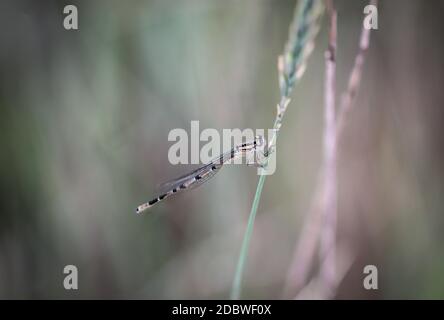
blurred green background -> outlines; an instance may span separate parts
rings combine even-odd
[[[153,208],[152,214],[137,216],[133,209],[154,195],[156,185],[190,169],[186,166],[171,166],[168,161],[168,132],[175,128],[189,129],[191,120],[200,120],[200,128],[271,128],[279,95],[276,62],[286,41],[295,1],[250,0],[132,1],[0,1],[0,298],[170,298],[227,298],[258,177],[255,169],[232,165],[203,187],[177,196]],[[356,106],[350,115],[339,157],[339,206],[338,239],[353,256],[353,262],[337,291],[336,298],[444,298],[444,147],[443,133],[444,1],[394,0],[379,2],[379,29],[373,33]],[[324,52],[328,44],[325,20],[305,74],[293,93],[278,143],[277,172],[266,181],[252,240],[243,287],[243,298],[282,298],[287,274],[305,217],[309,211],[322,159]],[[338,95],[345,87],[357,48],[365,1],[338,0]],[[362,287],[363,267],[369,263],[379,267],[379,290],[369,292]],[[74,263],[79,269],[79,291],[66,291],[63,287],[63,266]],[[68,31],[63,28],[63,6],[74,3],[79,9],[79,31]]]

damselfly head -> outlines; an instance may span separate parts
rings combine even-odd
[[[259,135],[255,137],[254,143],[255,147],[262,147],[264,144],[264,137],[260,135]]]

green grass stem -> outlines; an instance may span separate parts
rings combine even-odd
[[[273,128],[274,130],[268,146],[270,152],[275,152],[277,136],[281,127],[284,114],[289,102],[289,96],[297,81],[302,75],[305,69],[307,59],[313,49],[314,39],[319,29],[319,21],[324,9],[323,0],[300,0],[296,6],[294,18],[290,26],[289,37],[282,56],[280,56],[278,61],[279,81],[281,96],[279,104],[277,106],[277,113]],[[241,294],[242,280],[255,220],[265,181],[266,175],[262,174],[259,179],[251,209],[246,230],[244,236],[236,269],[230,296],[231,299],[240,299]]]

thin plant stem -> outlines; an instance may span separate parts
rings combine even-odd
[[[290,101],[289,96],[296,83],[303,75],[306,65],[307,58],[311,53],[314,46],[314,39],[319,29],[319,21],[324,9],[323,0],[302,0],[297,3],[294,17],[289,29],[289,37],[282,56],[279,57],[278,61],[279,81],[281,96],[280,101],[277,105],[277,112],[273,127],[273,132],[268,142],[268,153],[276,152],[276,145],[277,137],[281,127],[284,114]],[[230,296],[233,299],[239,299],[241,294],[242,279],[257,211],[266,177],[266,174],[261,174],[259,179],[250,213],[246,230],[243,240]]]
[[[337,187],[337,142],[336,119],[335,101],[336,83],[336,70],[337,14],[333,5],[333,1],[329,1],[329,15],[330,19],[329,42],[328,48],[325,54],[325,64],[326,68],[325,81],[324,108],[325,127],[324,134],[324,193],[323,226],[321,234],[320,249],[320,258],[323,262],[320,269],[320,277],[326,292],[330,295],[335,287],[336,279],[336,236],[337,214],[337,198],[338,194]]]
[[[241,252],[238,262],[230,298],[234,300],[240,299],[242,275],[247,255],[250,241],[255,219],[261,196],[265,180],[266,175],[260,175],[255,195],[250,213],[247,227],[245,235],[242,243]]]
[[[347,116],[350,111],[353,107],[356,96],[361,82],[362,72],[366,54],[369,48],[370,40],[371,28],[365,28],[364,23],[362,26],[360,38],[359,43],[359,47],[358,52],[355,58],[353,67],[348,80],[348,84],[346,89],[342,96],[341,103],[340,107],[338,111],[338,119],[337,124],[338,136],[340,135],[344,128]],[[379,2],[376,0],[370,0],[368,4],[376,6]]]
[[[326,169],[322,168],[320,178],[317,184],[311,204],[311,208],[306,216],[302,231],[295,249],[290,267],[287,274],[287,280],[283,291],[284,297],[293,296],[294,292],[298,293],[297,297],[308,280],[310,268],[314,264],[315,251],[321,238],[320,234],[323,220],[322,214],[325,210],[324,196],[325,192],[325,180],[324,175]],[[348,85],[342,96],[342,100],[337,112],[336,123],[336,145],[339,147],[344,136],[344,130],[345,124],[348,119],[348,115],[354,106],[356,96],[360,83],[365,56],[368,50],[370,42],[370,29],[366,29],[362,23],[358,52],[355,58],[354,64],[349,76]],[[369,5],[377,5],[378,0],[370,0]],[[336,277],[336,286],[340,280]],[[320,264],[326,264],[325,260]]]

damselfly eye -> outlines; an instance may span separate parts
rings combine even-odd
[[[256,136],[254,141],[254,145],[258,146],[262,146],[264,144],[264,140],[263,136]]]

